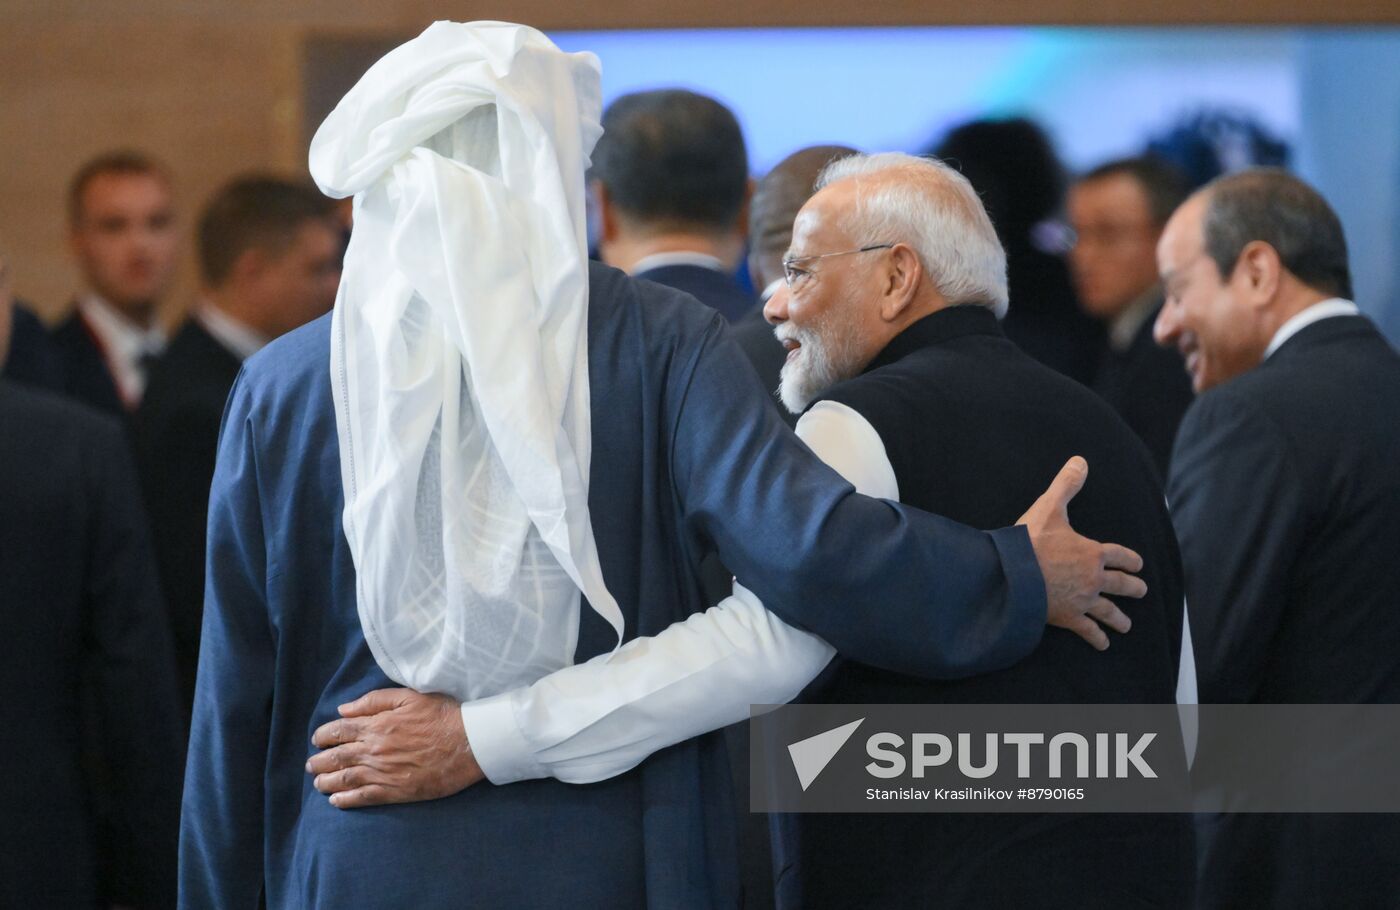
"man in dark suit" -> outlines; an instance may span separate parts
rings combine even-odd
[[[1070,189],[1067,205],[1070,224],[1076,237],[1068,258],[1078,298],[1084,311],[1103,322],[1107,331],[1107,346],[1093,385],[1146,444],[1164,479],[1178,425],[1193,397],[1179,354],[1154,343],[1153,326],[1162,302],[1154,249],[1168,218],[1189,192],[1183,177],[1170,165],[1149,157],[1110,161],[1086,173]]]
[[[767,388],[774,389],[782,355],[754,297],[732,278],[743,255],[753,189],[742,131],[733,113],[713,98],[682,90],[662,90],[622,96],[610,105],[603,115],[604,132],[592,156],[590,179],[602,227],[599,249],[603,261],[638,277],[684,291],[717,311],[736,329],[737,340]],[[729,733],[732,768],[740,793],[746,892],[767,895],[766,837],[755,818],[742,809],[747,797],[747,728]],[[705,601],[716,604],[730,593],[733,575],[715,556],[710,556],[700,568]]]
[[[687,292],[734,323],[755,309],[755,299],[732,278],[743,256],[750,197],[753,191],[743,134],[733,113],[714,99],[682,89],[632,93],[616,99],[602,115],[604,133],[592,155],[589,178],[601,228],[598,249],[603,261],[632,275]]]
[[[327,312],[333,304],[339,275],[340,240],[329,200],[314,189],[274,177],[252,175],[235,179],[214,195],[200,218],[198,244],[204,292],[201,304],[177,334],[153,372],[136,420],[137,455],[165,597],[169,608],[184,708],[192,704],[204,591],[205,526],[220,423],[229,391],[244,361],[268,341]]]
[[[1339,219],[1314,189],[1282,171],[1260,169],[1220,178],[1191,197],[1172,217],[1157,249],[1167,299],[1156,324],[1157,339],[1180,350],[1199,396],[1186,415],[1174,450],[1167,492],[1182,551],[1203,703],[1395,703],[1400,699],[1400,611],[1394,609],[1400,566],[1400,357],[1352,302],[1346,247]],[[1394,816],[1228,815],[1203,820],[1201,900],[1203,907],[1391,907],[1400,891],[1400,819]]]
[[[139,405],[152,364],[163,350],[167,339],[158,319],[158,305],[175,271],[178,242],[170,179],[163,165],[135,151],[102,154],[82,167],[70,185],[68,205],[70,243],[87,287],[77,300],[73,313],[52,333],[63,359],[67,392],[83,402],[113,415],[127,415]]]
[[[61,365],[57,353],[38,318],[14,298],[11,287],[10,268],[4,256],[0,253],[0,378],[13,380],[61,392],[63,387]]]
[[[0,794],[5,822],[0,829],[0,907],[173,906],[181,751],[169,640],[126,439],[118,424],[55,394],[6,380],[0,382],[0,562],[0,690],[8,694],[0,705],[6,747],[0,761]],[[80,720],[91,710],[94,735],[88,737]]]

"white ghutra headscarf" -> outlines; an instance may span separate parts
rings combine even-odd
[[[323,123],[310,145],[310,171],[322,190],[335,198],[354,194],[354,229],[333,314],[331,367],[345,502],[343,525],[356,569],[358,612],[372,654],[388,676],[406,686],[467,700],[507,691],[571,663],[579,628],[579,593],[622,636],[624,620],[602,577],[587,504],[591,443],[586,327],[588,286],[583,176],[601,129],[600,66],[592,54],[565,54],[535,29],[509,24],[439,22],[376,62]]]

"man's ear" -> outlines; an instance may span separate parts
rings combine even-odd
[[[735,228],[738,237],[742,240],[748,240],[751,204],[756,187],[756,182],[751,176],[746,183],[742,203],[737,214]]]
[[[225,277],[223,285],[243,285],[257,279],[263,272],[271,260],[267,252],[258,246],[252,246],[243,250],[232,262]]]
[[[592,180],[590,184],[590,189],[593,194],[601,228],[601,234],[598,240],[600,244],[613,242],[619,235],[618,214],[604,185],[599,180]]]
[[[1278,293],[1283,275],[1283,266],[1276,250],[1270,245],[1262,241],[1251,241],[1242,250],[1236,264],[1233,280],[1240,282],[1248,300],[1252,306],[1261,307],[1272,301]]]
[[[914,250],[904,243],[897,243],[889,252],[885,274],[885,286],[881,306],[881,317],[887,322],[893,322],[903,314],[914,300],[923,276],[922,264]]]

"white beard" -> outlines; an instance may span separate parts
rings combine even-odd
[[[784,406],[794,414],[801,413],[815,397],[831,386],[860,372],[859,345],[849,321],[838,319],[833,315],[809,328],[798,328],[789,322],[777,327],[774,332],[779,341],[794,340],[801,345],[796,357],[785,362],[781,370],[779,396]]]

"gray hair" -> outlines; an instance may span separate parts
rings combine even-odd
[[[1204,246],[1223,278],[1229,279],[1245,246],[1256,240],[1265,242],[1276,251],[1284,268],[1306,285],[1322,293],[1347,298],[1353,296],[1346,243],[1340,219],[1320,194],[1305,182],[1278,168],[1256,168],[1217,178],[1201,190],[1207,200],[1203,223]]]
[[[844,227],[864,243],[903,242],[913,248],[933,284],[950,304],[975,304],[989,307],[999,319],[1005,315],[1008,305],[1006,256],[983,204],[967,179],[942,161],[899,153],[890,152],[841,158],[826,166],[816,183],[818,190],[845,179],[856,179],[856,204]]]

